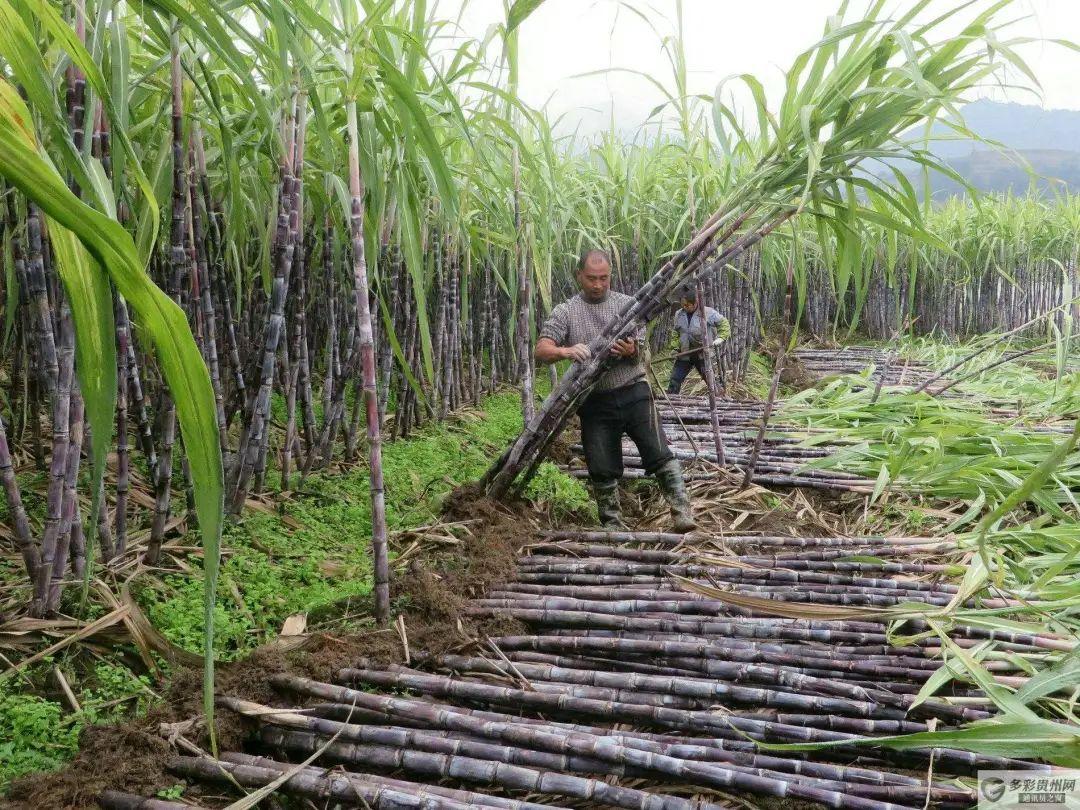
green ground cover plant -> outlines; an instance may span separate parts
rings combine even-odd
[[[216,599],[215,646],[220,660],[235,660],[276,636],[288,615],[306,611],[311,629],[361,630],[372,625],[367,597],[372,587],[370,551],[370,506],[367,465],[360,464],[338,472],[316,474],[274,512],[250,512],[224,531],[220,587]],[[83,712],[73,712],[59,693],[52,671],[58,662],[47,661],[7,680],[0,702],[0,795],[11,780],[25,773],[55,769],[74,756],[82,728],[90,723],[111,722],[145,711],[154,697],[152,682],[120,651],[89,666],[79,680],[69,673]],[[422,526],[437,520],[444,497],[456,487],[473,480],[485,469],[495,448],[503,446],[521,427],[520,397],[515,391],[488,396],[480,409],[462,411],[442,423],[432,423],[408,438],[387,444],[384,453],[389,528],[393,530]],[[193,653],[201,651],[203,642],[203,578],[197,553],[182,557],[187,567],[153,578],[141,576],[134,594],[153,624],[169,641]],[[551,464],[544,464],[528,490],[529,498],[558,512],[579,512],[591,503],[583,486]],[[0,569],[0,581],[18,581],[23,573],[13,564],[10,571]]]

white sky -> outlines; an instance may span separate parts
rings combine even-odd
[[[649,16],[663,35],[674,33],[676,0],[548,0],[524,22],[520,35],[520,94],[532,107],[547,104],[552,115],[566,114],[564,132],[580,122],[582,133],[606,128],[613,105],[619,128],[635,130],[662,99],[659,91],[643,78],[622,72],[574,79],[579,74],[611,68],[629,68],[649,73],[671,88],[671,70],[657,34],[625,5],[629,2],[639,9],[653,9]],[[782,88],[781,71],[789,66],[797,54],[820,38],[826,17],[836,12],[840,0],[684,0],[685,42],[691,92],[711,94],[722,77],[749,71],[764,83],[771,102],[779,98]],[[1080,109],[1080,53],[1049,43],[1036,41],[1020,50],[1041,84],[1041,98],[1024,91],[989,88],[980,95],[1052,108]],[[1010,28],[1012,35],[1038,39],[1061,38],[1080,43],[1080,0],[1016,0],[1001,19],[1025,18]],[[503,17],[503,0],[438,0],[438,16],[451,17],[461,12],[463,32],[478,38]],[[938,0],[935,15],[954,3]],[[910,2],[898,2],[892,7],[907,8]],[[852,9],[860,7],[860,0],[851,0]],[[990,0],[977,0],[984,9]]]

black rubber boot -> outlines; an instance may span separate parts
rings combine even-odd
[[[618,481],[592,482],[592,488],[593,496],[596,502],[599,519],[603,528],[615,530],[626,530],[626,525],[622,519],[618,490]]]
[[[672,519],[672,532],[683,534],[696,530],[698,527],[692,516],[691,508],[680,465],[677,459],[671,459],[663,464],[656,472],[655,476],[663,494],[671,509]]]

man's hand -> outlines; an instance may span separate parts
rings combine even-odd
[[[561,349],[563,358],[578,362],[585,362],[590,358],[591,354],[587,345],[582,343]]]
[[[622,358],[626,358],[633,357],[637,352],[637,348],[636,341],[632,339],[622,339],[614,342],[611,350],[613,355]]]

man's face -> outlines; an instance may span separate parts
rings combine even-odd
[[[580,288],[585,299],[591,302],[598,302],[604,300],[609,290],[611,277],[610,266],[606,260],[601,258],[597,258],[589,260],[583,269],[579,271],[577,275]]]
[[[696,309],[696,301],[692,299],[688,300],[684,298],[681,302],[681,307],[685,312],[689,313],[693,313]]]

